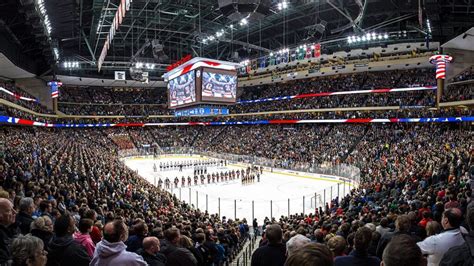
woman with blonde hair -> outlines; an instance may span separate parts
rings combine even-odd
[[[47,216],[40,216],[31,223],[30,228],[31,226],[31,232],[30,230],[31,235],[36,237],[42,240],[46,251],[48,248],[48,246],[53,236],[53,224],[51,219]]]

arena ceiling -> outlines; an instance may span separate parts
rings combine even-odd
[[[236,61],[269,53],[269,51],[311,42],[324,42],[323,51],[348,49],[345,37],[370,31],[383,32],[409,32],[406,36],[390,42],[425,39],[426,19],[430,19],[433,30],[432,40],[444,42],[474,26],[473,0],[422,0],[423,26],[418,23],[419,0],[289,0],[287,9],[279,10],[278,5],[283,0],[258,0],[262,6],[254,8],[262,15],[249,16],[247,25],[240,25],[241,18],[246,16],[232,12],[233,5],[223,7],[224,3],[252,1],[210,0],[134,0],[117,32],[105,59],[103,74],[110,74],[112,70],[127,69],[133,61],[155,62],[158,67],[154,71],[154,77],[161,75],[165,66],[188,54],[219,59]],[[37,0],[5,0],[0,3],[0,32],[11,40],[20,52],[46,66],[36,73],[42,75],[54,73],[90,76],[98,75],[96,63],[102,49],[120,0],[43,0],[51,22],[52,31],[48,38],[37,8]],[[81,69],[73,70],[61,68],[61,61],[80,61]],[[150,43],[153,40],[163,46],[162,52],[157,50],[154,58]],[[53,47],[58,47],[60,57],[58,65],[54,57]],[[208,39],[223,30],[223,34],[212,41]],[[234,5],[242,11],[246,7]]]

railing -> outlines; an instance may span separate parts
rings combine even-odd
[[[256,235],[252,236],[249,235],[250,240],[249,243],[244,249],[241,253],[239,257],[237,257],[237,259],[235,263],[235,265],[240,266],[240,265],[245,266],[250,265],[251,257],[255,248],[257,236]]]
[[[161,152],[151,153],[147,150],[137,150],[133,153],[128,150],[127,155],[132,156],[160,157],[164,156],[169,157],[174,155],[185,156],[192,156],[203,159],[206,157],[217,158],[228,161],[228,164],[239,167],[246,167],[250,165],[265,166],[265,172],[261,178],[271,178],[270,173],[308,178],[322,181],[318,182],[312,182],[305,188],[300,190],[296,189],[292,192],[285,192],[285,198],[272,195],[256,195],[251,201],[248,196],[240,198],[237,196],[221,197],[212,192],[212,187],[205,188],[201,185],[186,187],[175,187],[173,183],[167,190],[178,199],[184,201],[198,209],[230,218],[255,218],[259,221],[263,221],[267,217],[279,217],[297,213],[308,214],[326,210],[326,205],[330,206],[338,202],[354,188],[358,186],[360,178],[360,170],[353,166],[344,164],[332,165],[290,164],[266,158],[209,152],[199,152],[193,149],[184,147],[180,148],[170,147],[164,147]],[[159,174],[154,174],[154,184],[156,185],[159,178],[166,176],[166,172]],[[337,184],[327,187],[329,181]],[[247,190],[243,186],[242,194]],[[276,166],[286,166],[286,169]],[[327,186],[322,188],[323,182]],[[240,182],[237,180],[228,182]],[[289,170],[290,166],[295,168]]]

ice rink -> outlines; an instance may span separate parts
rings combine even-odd
[[[349,183],[343,183],[331,176],[275,169],[266,168],[259,181],[249,185],[242,185],[240,179],[224,182],[207,184],[207,177],[203,186],[199,179],[198,186],[194,185],[193,168],[185,169],[181,172],[177,170],[159,171],[159,162],[171,162],[187,160],[208,160],[212,158],[189,155],[166,155],[156,159],[150,158],[128,158],[122,159],[126,165],[151,183],[157,185],[160,178],[164,181],[167,176],[172,182],[176,176],[180,180],[178,188],[168,190],[178,198],[192,204],[202,210],[207,210],[211,213],[218,213],[229,218],[245,218],[250,222],[253,216],[261,224],[264,218],[272,216],[277,218],[283,215],[306,212],[306,214],[314,212],[315,208],[321,206],[326,198],[326,202],[335,197],[349,192],[350,188]],[[227,167],[208,167],[208,173],[219,172],[235,169],[245,169],[248,165],[228,163]],[[181,188],[181,176],[191,176],[193,183],[191,187],[186,186]],[[158,169],[155,173],[153,167],[155,163]]]

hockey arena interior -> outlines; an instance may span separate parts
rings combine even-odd
[[[474,2],[470,0],[58,0],[2,0],[0,6],[0,266],[164,265],[171,266],[373,266],[474,266],[474,114]]]

